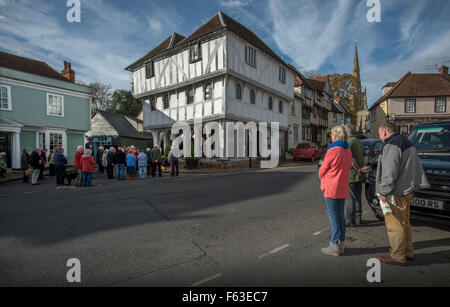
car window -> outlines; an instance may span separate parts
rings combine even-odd
[[[297,149],[309,149],[310,148],[310,144],[299,144],[297,147]]]
[[[411,133],[408,138],[418,151],[450,151],[450,125],[443,125],[440,126],[416,127]]]

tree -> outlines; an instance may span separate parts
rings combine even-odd
[[[142,110],[142,106],[141,102],[137,99],[133,97],[131,91],[123,90],[115,90],[112,96],[112,100],[111,104],[115,110],[111,112],[118,113],[132,117],[137,117]]]
[[[99,110],[110,112],[114,111],[115,107],[112,103],[111,96],[111,85],[103,84],[98,82],[94,82],[89,85],[91,87],[92,103],[92,114]]]
[[[313,70],[304,71],[303,75],[307,78],[309,79],[310,78],[320,76],[320,74],[319,70],[315,69],[311,69]]]
[[[341,104],[348,110],[352,118],[352,123],[355,124],[356,122],[358,109],[354,99],[356,92],[356,78],[350,74],[335,74],[330,77],[330,85],[332,92],[333,96],[338,99]]]

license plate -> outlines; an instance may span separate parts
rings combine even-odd
[[[442,210],[444,209],[444,205],[443,201],[439,201],[423,199],[419,198],[414,198],[412,201],[411,205],[414,206],[418,207],[434,209],[438,210]]]

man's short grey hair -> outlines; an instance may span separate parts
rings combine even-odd
[[[356,131],[355,126],[351,124],[348,124],[345,126],[345,130],[347,134],[347,136],[354,136],[356,135]]]
[[[85,155],[87,156],[91,155],[91,151],[88,149],[85,150]]]
[[[391,123],[387,122],[389,123],[383,123],[385,124],[381,125],[379,129],[387,131],[389,133],[394,133],[396,132],[395,125]]]

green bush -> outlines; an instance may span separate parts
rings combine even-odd
[[[170,152],[171,148],[170,144],[169,146],[168,144],[165,148],[164,152],[164,156],[167,158]]]

